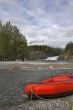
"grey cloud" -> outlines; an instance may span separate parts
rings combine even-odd
[[[63,37],[64,36],[69,38],[73,38],[73,26],[70,27],[65,30]]]
[[[29,43],[34,44],[46,44],[52,46],[60,47],[64,47],[69,41],[73,40],[73,0],[40,0],[21,0],[0,0],[0,19],[2,19],[4,21],[11,21],[12,24],[17,25],[20,30],[26,37]],[[7,9],[3,8],[6,6]],[[5,6],[4,4],[5,2]]]

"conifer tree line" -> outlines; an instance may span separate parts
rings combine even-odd
[[[27,54],[26,55],[27,48],[27,42],[25,36],[22,35],[17,27],[12,25],[10,22],[8,22],[4,24],[2,24],[1,20],[0,22],[0,60],[4,61],[7,60],[13,60],[20,59],[24,60],[24,55],[26,58]]]
[[[16,28],[18,27],[13,25],[9,22],[6,22],[4,25],[0,20],[0,61],[14,61],[18,59],[23,60],[21,61],[28,60],[32,60],[43,59],[49,56],[54,56],[58,55],[63,51],[59,48],[54,48],[49,46],[43,45],[34,45],[28,46],[26,38],[23,34],[21,34],[18,28]]]
[[[72,41],[68,43],[65,47],[63,54],[62,53],[59,57],[60,60],[73,60],[73,42]]]
[[[30,57],[29,58],[34,60],[39,59],[46,59],[48,57],[54,56],[58,56],[64,51],[62,49],[58,48],[51,47],[46,45],[33,45],[29,46],[29,55]]]

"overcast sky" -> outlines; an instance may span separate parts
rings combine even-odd
[[[73,0],[0,0],[0,20],[1,18],[2,22],[11,21],[11,23],[17,26],[20,30],[26,37],[29,44],[42,44],[57,47],[65,47],[65,46],[68,42],[73,41]]]

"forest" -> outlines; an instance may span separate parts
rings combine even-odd
[[[63,54],[62,53],[59,57],[59,60],[73,60],[73,42],[69,42],[65,47]]]
[[[0,23],[0,61],[8,61],[23,60],[21,61],[28,60],[37,60],[46,58],[50,56],[57,56],[61,54],[62,52],[63,54],[63,49],[59,48],[56,48],[45,45],[28,45],[26,38],[20,31],[17,27],[18,26],[13,25],[9,22],[7,22],[3,24],[1,20]]]

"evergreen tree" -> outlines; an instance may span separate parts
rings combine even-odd
[[[2,24],[0,21],[0,60],[16,60],[18,58],[22,58],[20,59],[26,58],[25,52],[26,54],[27,50],[26,52],[27,42],[25,36],[22,35],[17,27],[10,24],[12,23],[8,22],[3,25]],[[17,57],[20,56],[22,57]]]

